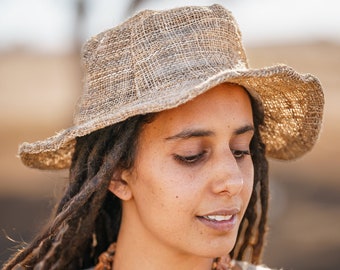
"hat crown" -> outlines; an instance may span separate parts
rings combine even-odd
[[[259,128],[263,142],[266,146],[266,154],[270,157],[289,160],[301,156],[310,150],[317,140],[322,120],[324,100],[321,84],[316,77],[308,74],[300,74],[284,64],[257,69],[248,68],[247,60],[242,44],[240,31],[231,13],[218,4],[208,7],[184,7],[163,11],[143,11],[116,27],[101,33],[89,40],[83,48],[84,80],[83,92],[75,113],[74,125],[43,141],[22,144],[19,149],[19,154],[24,164],[31,167],[46,169],[69,168],[75,150],[76,138],[84,136],[105,127],[115,124],[135,115],[157,112],[176,107],[189,101],[212,88],[224,82],[234,83],[243,86],[253,97],[262,103],[264,114],[264,121]]]
[[[75,124],[81,124],[91,121],[97,121],[102,117],[107,117],[118,110],[122,111],[138,103],[145,103],[159,97],[179,94],[178,89],[185,89],[188,84],[203,82],[208,78],[221,71],[230,70],[243,70],[248,67],[246,55],[242,46],[241,35],[235,20],[229,11],[218,5],[207,7],[188,7],[163,11],[155,11],[147,10],[140,13],[114,28],[101,33],[89,40],[83,48],[83,60],[85,71],[84,91],[75,114]],[[147,113],[147,109],[140,113]]]

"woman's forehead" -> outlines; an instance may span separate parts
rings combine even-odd
[[[244,88],[238,85],[226,84],[221,84],[209,90],[190,101],[175,108],[158,113],[150,127],[157,130],[158,133],[179,132],[185,129],[191,128],[195,129],[205,129],[210,126],[212,127],[216,126],[241,125],[239,126],[252,125],[252,110],[249,96]]]

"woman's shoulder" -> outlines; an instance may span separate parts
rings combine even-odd
[[[277,270],[275,269],[269,268],[264,265],[254,265],[247,262],[241,261],[237,261],[236,260],[235,265],[239,267],[238,268],[239,270],[243,269],[241,270]]]

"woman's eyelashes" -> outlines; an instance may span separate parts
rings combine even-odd
[[[187,165],[194,165],[199,163],[202,161],[204,161],[207,155],[208,151],[204,150],[197,154],[191,155],[183,155],[175,154],[173,155],[176,161],[177,161],[182,164]],[[251,155],[251,154],[250,150],[241,150],[234,149],[230,150],[235,159],[240,161],[246,157],[247,156]]]
[[[250,150],[238,150],[235,149],[231,150],[231,151],[233,155],[236,160],[240,160],[244,158],[245,156],[250,155],[251,155]]]
[[[191,155],[182,155],[174,154],[174,158],[181,163],[187,165],[193,165],[198,163],[203,160],[205,156],[207,153],[208,152],[204,150],[197,154]]]

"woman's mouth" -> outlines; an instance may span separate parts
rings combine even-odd
[[[230,220],[233,216],[234,215],[205,215],[207,216],[203,216],[203,218],[214,221],[226,221]]]
[[[233,209],[235,210],[222,211],[210,214],[199,216],[197,216],[198,220],[206,226],[214,230],[216,230],[222,232],[228,232],[232,230],[236,227],[237,223],[237,213],[239,213],[239,209]]]

